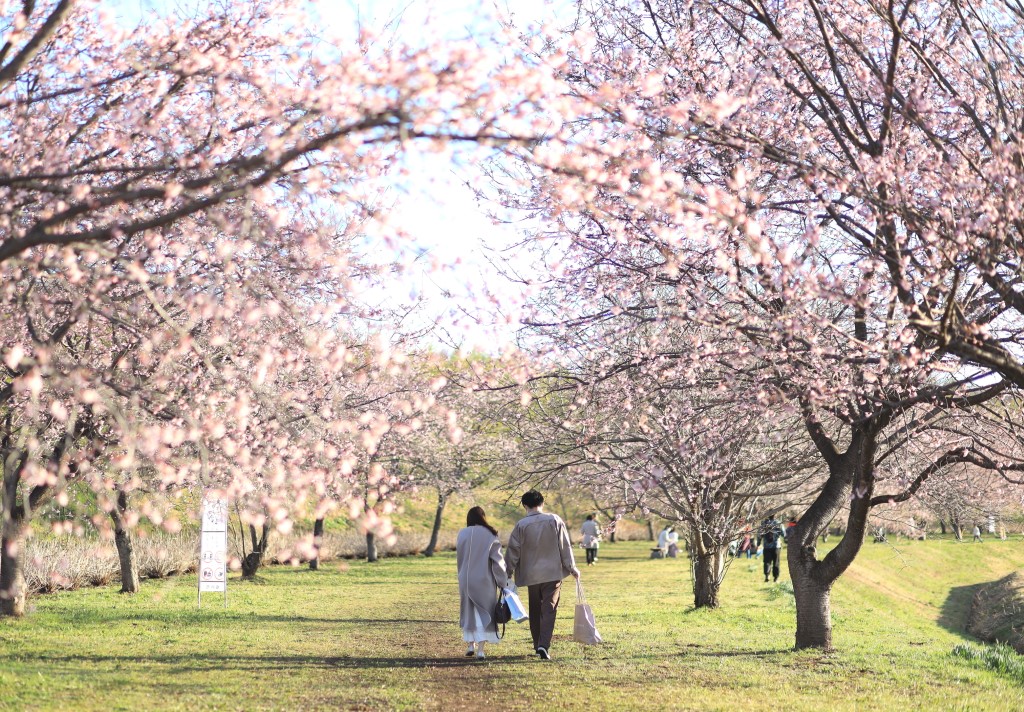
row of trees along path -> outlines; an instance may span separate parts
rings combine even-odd
[[[375,508],[394,475],[379,472],[378,444],[387,433],[405,432],[429,404],[430,383],[373,386],[407,369],[397,331],[373,326],[391,319],[386,309],[360,306],[356,288],[389,273],[393,266],[371,264],[364,251],[377,238],[402,240],[398,230],[384,226],[378,198],[384,175],[402,180],[401,152],[456,143],[499,150],[541,134],[531,122],[529,107],[547,91],[550,75],[510,61],[498,43],[463,42],[412,48],[389,44],[366,31],[332,41],[302,3],[285,0],[230,1],[150,18],[134,29],[74,0],[7,3],[0,12],[0,104],[6,119],[0,145],[0,455],[3,468],[0,616],[24,612],[23,541],[33,518],[51,501],[64,506],[73,488],[89,489],[111,518],[122,553],[139,518],[176,530],[172,506],[183,493],[214,487],[239,504],[260,558],[270,529],[289,531],[294,513],[346,511],[374,532],[387,535],[388,523]]]
[[[19,553],[31,519],[48,501],[64,502],[70,485],[91,489],[123,533],[141,516],[174,529],[169,505],[190,488],[217,487],[239,503],[249,527],[287,530],[296,511],[345,512],[386,535],[388,495],[402,486],[403,440],[418,431],[445,381],[410,368],[400,340],[372,334],[366,322],[382,314],[359,306],[353,285],[380,273],[358,249],[384,228],[374,194],[386,170],[400,177],[402,151],[451,145],[485,146],[495,181],[487,194],[533,218],[522,247],[537,247],[537,275],[523,352],[486,386],[518,394],[494,417],[538,454],[530,467],[576,481],[604,500],[682,520],[698,552],[696,602],[715,606],[725,544],[743,522],[796,502],[803,511],[787,554],[797,600],[796,646],[831,648],[830,588],[857,556],[871,508],[907,500],[951,468],[973,467],[1011,479],[1020,466],[1018,389],[1023,386],[1021,260],[1022,96],[1024,11],[1013,3],[839,2],[585,1],[562,33],[412,49],[362,36],[327,51],[306,30],[317,25],[288,1],[230,3],[130,31],[69,0],[8,4],[1,19],[0,102],[9,120],[0,145],[0,305],[3,531],[0,546],[0,614],[19,615],[25,606]],[[819,559],[816,537],[841,514],[846,534]],[[450,436],[467,429],[441,411]]]

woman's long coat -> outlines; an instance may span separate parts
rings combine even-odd
[[[458,577],[460,594],[460,625],[464,631],[476,628],[472,609],[476,608],[486,629],[493,629],[493,614],[497,597],[495,588],[507,586],[508,579],[498,537],[482,526],[468,526],[459,531],[456,544]]]

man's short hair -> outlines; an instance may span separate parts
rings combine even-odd
[[[521,502],[524,507],[532,509],[542,505],[544,501],[544,497],[539,491],[531,489],[522,495]]]

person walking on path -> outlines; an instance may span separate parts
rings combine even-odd
[[[981,542],[982,540],[981,531],[980,527],[976,524],[973,530],[973,542]]]
[[[752,536],[749,532],[745,532],[738,548],[738,551],[742,556],[744,553],[747,559],[752,557],[756,549],[756,545]]]
[[[600,537],[600,533],[598,525],[593,514],[588,514],[581,528],[582,534],[582,545],[586,552],[586,560],[588,566],[594,565],[598,559],[598,552]]]
[[[457,567],[460,596],[460,625],[463,631],[463,639],[467,643],[466,658],[475,655],[479,659],[485,659],[485,642],[499,642],[496,624],[493,617],[496,601],[496,589],[508,586],[509,581],[496,529],[487,522],[484,510],[475,505],[467,514],[467,526],[459,532],[456,543]]]
[[[506,553],[507,570],[517,586],[528,586],[530,628],[535,651],[542,660],[550,660],[550,646],[555,624],[562,580],[570,574],[579,580],[580,573],[575,563],[570,539],[564,521],[556,515],[543,511],[544,496],[534,489],[522,495],[521,502],[528,512],[515,526],[509,538]]]
[[[780,573],[780,565],[779,554],[783,532],[781,526],[774,516],[771,516],[763,522],[757,541],[758,546],[763,546],[763,568],[766,584],[769,579],[769,571],[771,571],[774,581],[777,581]]]

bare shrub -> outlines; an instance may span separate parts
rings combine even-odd
[[[639,541],[648,540],[649,536],[646,523],[642,524],[629,520],[620,520],[616,525],[616,541]]]
[[[320,548],[320,559],[324,561],[335,559],[349,559],[364,558],[366,554],[366,535],[357,531],[347,532],[328,532],[324,534]],[[310,560],[303,542],[308,540],[309,533],[298,532],[287,535],[271,535],[267,559],[268,563],[289,563],[296,560],[302,564]],[[393,544],[380,539],[377,543],[378,557],[388,557],[418,555],[425,549],[430,539],[430,532],[399,533]],[[441,531],[437,550],[454,550],[457,533]],[[241,550],[234,537],[231,542],[233,555],[240,556]]]
[[[197,532],[182,532],[174,534],[159,532],[149,534],[145,537],[139,536],[136,541],[136,553],[139,573],[142,578],[162,578],[173,575],[194,572],[197,566],[199,538]]]
[[[112,545],[101,542],[94,538],[79,538],[71,536],[33,538],[26,541],[25,573],[27,589],[30,593],[51,592],[61,590],[72,590],[83,586],[106,585],[118,576],[119,568],[117,556]]]
[[[97,537],[53,536],[46,535],[29,539],[26,543],[25,574],[28,591],[34,594],[76,589],[87,586],[103,586],[121,580],[117,553],[112,543],[102,541]],[[199,540],[197,531],[137,533],[135,549],[140,577],[152,579],[195,572],[197,565]],[[364,558],[366,554],[365,534],[356,531],[325,533],[320,551],[320,560]],[[287,535],[271,535],[267,563],[308,562],[303,542],[309,540],[307,533],[298,532]],[[419,554],[427,547],[430,532],[401,533],[392,544],[382,540],[378,542],[378,555],[393,557]],[[457,532],[442,531],[439,539],[438,550],[453,550]],[[229,544],[233,555],[241,558],[241,547],[237,536],[233,531]]]

